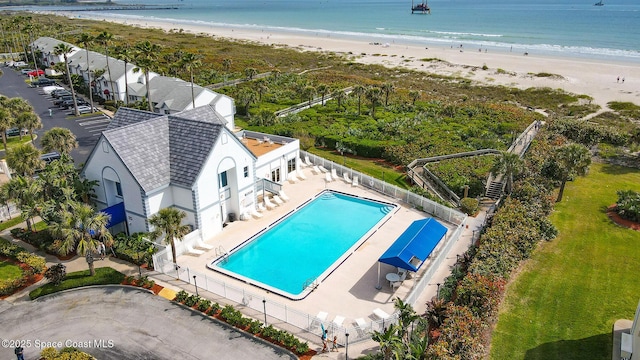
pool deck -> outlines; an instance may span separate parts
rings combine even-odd
[[[367,323],[374,319],[373,310],[379,308],[391,315],[394,311],[393,300],[397,297],[405,299],[414,284],[414,279],[406,279],[398,289],[392,289],[385,277],[387,273],[396,272],[396,268],[386,264],[380,264],[380,280],[378,276],[378,259],[406,228],[414,221],[428,217],[425,213],[396,202],[391,198],[359,186],[353,187],[341,179],[327,183],[324,174],[314,174],[309,167],[302,169],[307,179],[292,183],[288,182],[283,185],[284,192],[289,196],[290,200],[272,210],[265,211],[262,218],[234,222],[227,225],[222,232],[205,242],[216,247],[221,245],[228,251],[255,234],[318,193],[325,189],[329,189],[377,200],[396,203],[400,206],[386,223],[385,223],[312,292],[304,299],[296,301],[274,294],[211,270],[205,266],[217,257],[212,249],[199,256],[183,255],[178,258],[178,263],[182,268],[188,267],[213,278],[218,278],[232,285],[245,288],[249,291],[298,311],[314,315],[321,311],[329,313],[326,321],[330,322],[337,316],[345,317],[343,326],[351,326],[357,318],[363,318]],[[441,266],[437,269],[428,286],[413,307],[420,314],[426,310],[425,303],[436,295],[437,283],[441,283],[450,272],[450,267],[456,262],[456,254],[461,254],[469,247],[473,229],[479,229],[484,220],[484,212],[474,218],[467,218],[467,226]],[[349,356],[354,357],[377,350],[377,343],[370,340],[349,345]],[[316,357],[343,358],[344,348],[339,352],[320,354]],[[312,350],[320,343],[320,339],[309,338],[308,334],[302,337],[311,340]],[[451,230],[455,226],[437,219]],[[383,287],[379,290],[375,287],[379,284]]]

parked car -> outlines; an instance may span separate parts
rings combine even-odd
[[[29,65],[25,62],[23,61],[19,61],[17,62],[13,62],[13,64],[9,65],[15,68],[19,68],[28,66]]]
[[[33,69],[22,69],[21,72],[22,75],[27,75],[31,72],[35,70]]]
[[[43,92],[47,95],[51,95],[53,91],[58,90],[63,90],[65,89],[61,87],[56,85],[51,85],[53,86],[48,86],[42,87]]]
[[[47,78],[41,78],[37,80],[31,82],[31,85],[35,87],[46,86],[54,85],[56,84],[55,80]]]
[[[73,100],[72,95],[68,94],[70,95],[65,95],[58,97],[55,101],[54,99],[53,104],[57,106],[61,106],[62,103],[68,100]]]
[[[66,109],[73,108],[74,104],[72,98],[71,100],[67,100],[63,102],[60,106],[61,108]],[[87,102],[81,99],[77,99],[76,101],[76,105],[79,106],[83,106],[88,104]]]
[[[64,89],[59,89],[61,90],[55,90],[51,92],[51,95],[55,98],[59,98],[60,96],[64,96],[66,95],[71,96],[72,94],[68,90]]]
[[[86,105],[81,105],[83,106],[78,106],[78,112],[81,114],[86,114],[91,113],[91,107]],[[98,112],[98,109],[94,107],[93,110],[94,112]]]
[[[18,128],[10,128],[5,131],[7,137],[14,136],[19,136],[21,132],[22,131]]]
[[[61,155],[57,152],[50,152],[52,153],[48,153],[41,155],[41,159],[47,164],[51,163],[52,161],[57,160],[61,158]]]
[[[30,76],[35,77],[45,75],[45,72],[43,70],[39,69],[35,70],[33,70],[27,73]]]

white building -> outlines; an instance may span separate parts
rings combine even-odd
[[[212,105],[202,107],[173,114],[166,115],[125,108],[119,109],[109,127],[102,135],[89,157],[81,173],[89,180],[97,180],[96,192],[98,208],[103,209],[123,202],[125,224],[119,230],[126,230],[130,233],[151,231],[149,218],[163,208],[174,207],[183,211],[188,215],[183,223],[191,225],[194,230],[189,236],[205,240],[222,231],[223,225],[256,207],[257,197],[267,183],[272,188],[285,180],[288,173],[296,170],[299,154],[299,142],[295,139],[272,136],[258,156],[248,146],[251,137],[260,138],[260,145],[268,135],[255,133],[241,133],[240,137],[232,132],[228,121],[219,114]],[[273,178],[274,182],[265,180],[265,176]]]
[[[84,50],[72,44],[61,41],[54,38],[46,37],[40,37],[29,45],[36,51],[40,51],[42,54],[42,60],[44,64],[47,64],[47,66],[52,66],[59,62],[64,62],[64,55],[55,55],[55,51],[54,49],[58,44],[62,43],[67,45],[72,48],[72,52],[66,55],[69,58],[79,52]]]

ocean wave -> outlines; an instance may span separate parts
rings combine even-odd
[[[192,25],[266,31],[316,36],[320,35],[330,37],[345,38],[354,40],[373,41],[411,45],[458,46],[462,43],[467,48],[491,48],[502,51],[527,52],[531,54],[535,53],[562,56],[585,57],[599,57],[629,59],[635,60],[640,59],[640,51],[582,46],[569,46],[549,44],[529,44],[504,42],[478,39],[463,39],[459,37],[472,36],[491,38],[506,38],[502,35],[460,32],[424,31],[417,34],[393,33],[393,29],[375,28],[379,31],[386,31],[386,33],[347,31],[340,31],[321,29],[308,29],[296,27],[268,26],[257,24],[237,24],[199,20],[192,20],[125,14],[112,14],[101,12],[86,12],[87,17],[95,16],[99,18],[130,19],[140,21],[158,21],[179,25]]]

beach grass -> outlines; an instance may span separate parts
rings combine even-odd
[[[608,165],[593,164],[587,177],[581,177],[567,184],[563,201],[557,205],[551,219],[559,231],[559,236],[551,242],[542,244],[531,259],[524,265],[516,279],[508,286],[493,336],[490,359],[565,360],[577,359],[611,360],[612,342],[612,328],[615,321],[624,318],[632,320],[639,296],[637,285],[637,265],[640,261],[640,232],[618,226],[609,219],[604,210],[617,200],[616,190],[636,188],[640,180],[640,170]]]
[[[98,285],[119,284],[123,282],[125,275],[110,267],[105,267],[103,268],[96,268],[94,277],[89,275],[89,270],[80,271],[68,273],[65,279],[57,286],[52,283],[48,283],[30,292],[29,295],[32,300],[42,296],[62,291],[85,286]]]

